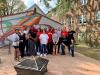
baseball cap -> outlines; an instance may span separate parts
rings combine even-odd
[[[19,28],[15,28],[15,30],[19,30]]]

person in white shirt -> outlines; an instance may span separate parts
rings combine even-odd
[[[60,42],[61,36],[61,28],[59,26],[57,29],[57,35],[59,36],[58,47],[58,54],[60,50],[61,40]]]
[[[47,49],[47,45],[49,37],[48,36],[45,32],[45,30],[43,30],[43,32],[40,36],[39,38],[40,40],[41,47],[40,54],[41,52],[40,56],[43,56],[43,53],[45,57],[46,55]]]
[[[19,44],[19,39],[20,39],[18,35],[19,33],[19,29],[17,28],[16,27],[15,32],[13,35],[13,44],[12,44],[15,49],[14,58],[14,59],[19,61],[20,57]]]
[[[53,55],[57,55],[58,51],[57,49],[57,45],[59,40],[59,35],[57,35],[57,31],[56,29],[54,34],[53,32],[52,38],[54,46],[53,53]]]

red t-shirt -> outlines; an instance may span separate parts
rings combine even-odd
[[[49,38],[48,41],[49,43],[52,42],[52,35],[53,33],[49,31],[48,30],[48,34],[47,32]]]
[[[41,41],[40,40],[39,38],[42,33],[43,32],[37,32],[37,41]]]
[[[31,26],[30,31],[35,32],[37,32],[37,28],[36,30],[33,26],[32,28]]]
[[[68,36],[68,32],[66,31],[61,31],[61,36],[65,37]]]

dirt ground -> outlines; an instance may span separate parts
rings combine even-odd
[[[44,75],[100,75],[100,61],[95,60],[91,58],[85,56],[78,53],[75,53],[75,57],[74,58],[68,55],[69,54],[63,55],[59,55],[55,56],[49,55],[45,58],[49,59],[48,70],[48,72]],[[17,75],[15,70],[14,69],[14,64],[18,63],[13,60],[13,53],[14,49],[13,48],[11,49],[12,53],[10,54],[8,54],[8,48],[1,48],[0,51],[1,64],[0,65],[0,75]]]

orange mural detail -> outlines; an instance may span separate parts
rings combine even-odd
[[[38,24],[40,20],[41,17],[36,17],[34,18],[29,22],[24,25],[23,24],[31,18],[28,17],[26,18],[25,18],[18,22],[17,25],[15,25],[11,26],[11,30],[10,30],[6,32],[1,36],[0,35],[0,40],[3,40],[7,37],[15,32],[15,28],[20,28],[18,29],[23,30],[27,27],[31,26],[35,24]],[[32,11],[28,12],[26,16],[31,16],[35,14],[36,13],[36,9],[35,9]]]
[[[31,26],[35,24],[38,24],[41,18],[40,16],[38,17],[36,17],[29,22],[24,25],[26,26]]]
[[[29,18],[25,18],[21,20],[17,25],[21,25],[28,20],[29,20]],[[29,13],[28,11],[27,16],[32,16],[34,12],[32,11],[30,12]]]
[[[25,18],[21,20],[17,25],[21,25],[29,19],[30,18]]]
[[[18,24],[11,27],[11,30],[5,33],[1,36],[0,35],[0,40],[5,40],[3,39],[14,33],[15,32],[15,28],[19,28],[20,30],[24,30],[24,29],[33,25],[38,24],[41,18],[41,16],[39,16],[34,18],[31,20],[31,21],[22,26],[23,25],[18,25]]]

